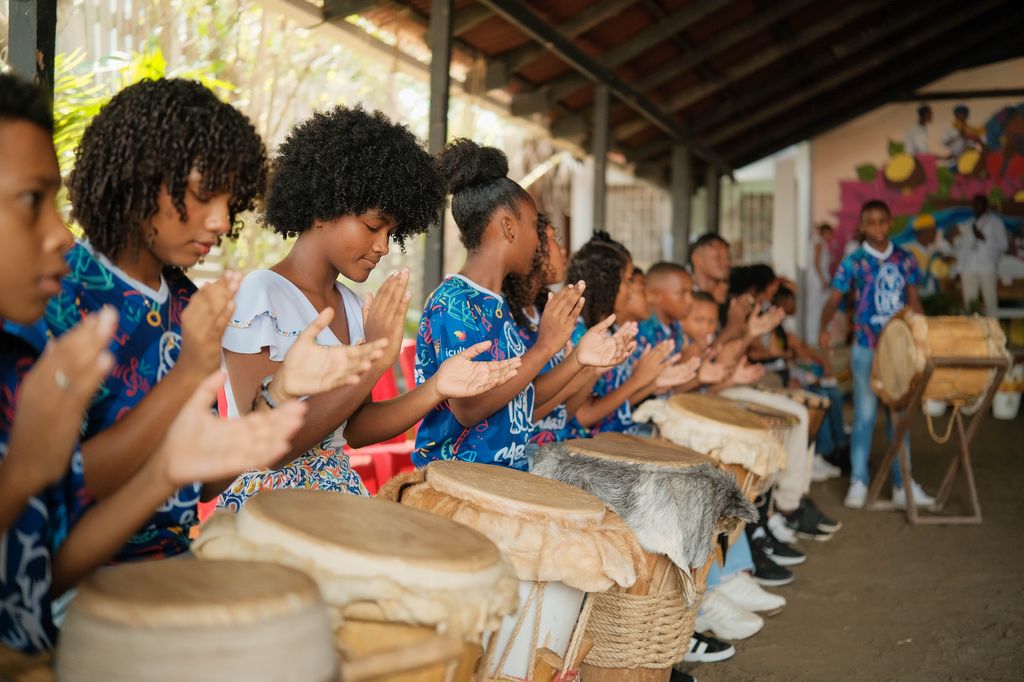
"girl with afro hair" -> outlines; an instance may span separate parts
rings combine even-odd
[[[594,432],[610,431],[635,434],[643,433],[642,426],[632,420],[632,406],[653,395],[690,382],[696,375],[698,360],[677,365],[678,355],[673,355],[674,345],[672,341],[665,341],[656,345],[639,348],[624,361],[612,367],[606,367],[586,391],[583,401],[576,410],[576,417],[580,424]],[[641,278],[635,277],[632,259],[627,249],[604,232],[598,232],[569,260],[568,279],[585,279],[590,285],[588,299],[573,335],[574,339],[582,338],[587,325],[591,325],[611,314],[622,323],[638,323],[648,316]]]
[[[543,371],[555,355],[565,347],[583,303],[583,281],[565,287],[549,299],[537,324],[535,340],[524,334],[515,321],[507,300],[500,292],[508,275],[527,276],[532,272],[539,243],[535,202],[521,186],[507,177],[508,162],[502,151],[463,139],[452,142],[440,155],[441,170],[452,197],[452,212],[469,256],[460,273],[448,276],[429,297],[421,319],[416,348],[416,370],[418,383],[428,382],[440,371],[444,359],[475,345],[489,347],[489,355],[496,360],[519,358],[522,364],[517,377],[470,400],[454,397],[427,414],[418,432],[413,461],[418,467],[439,459],[456,459],[495,464],[525,470],[528,465],[526,447],[536,422],[568,397],[566,389],[584,366],[598,364],[615,351],[617,341],[598,329],[583,345],[548,372]]]
[[[0,238],[5,246],[0,256],[0,535],[0,647],[31,654],[53,649],[57,634],[53,614],[54,600],[93,570],[107,562],[179,486],[200,478],[220,478],[272,459],[287,447],[288,438],[301,421],[302,406],[295,401],[275,412],[232,423],[221,422],[208,411],[222,380],[218,372],[206,378],[186,400],[177,417],[164,415],[171,425],[166,436],[146,446],[146,462],[118,490],[87,509],[82,453],[78,445],[82,417],[101,382],[116,364],[108,347],[118,327],[118,313],[110,307],[83,316],[72,331],[48,343],[38,328],[25,326],[40,318],[49,298],[60,291],[60,277],[69,270],[64,258],[74,243],[57,210],[56,194],[62,182],[52,141],[53,123],[46,99],[36,87],[9,75],[0,74]]]
[[[74,215],[85,235],[65,256],[69,271],[56,295],[47,306],[44,320],[50,334],[59,337],[73,328],[84,316],[111,305],[120,315],[111,349],[115,365],[91,403],[82,425],[82,448],[88,497],[101,501],[117,493],[147,462],[155,444],[168,436],[173,417],[221,364],[220,340],[230,316],[240,277],[232,272],[199,291],[183,272],[207,254],[224,237],[233,235],[237,214],[252,208],[265,183],[265,150],[248,119],[199,83],[175,78],[140,81],[116,94],[89,125],[82,137],[69,186]],[[191,480],[170,497],[115,558],[119,561],[175,556],[189,550],[189,530],[196,522],[199,499],[217,496],[227,482],[206,478],[206,485]],[[290,364],[287,383],[315,390],[332,381],[344,381],[367,360],[363,356],[315,353],[307,357],[297,354]],[[315,344],[307,333],[302,345],[312,348]]]
[[[386,350],[358,382],[307,399],[308,415],[289,452],[268,469],[243,473],[221,496],[221,506],[238,509],[250,495],[267,488],[313,488],[367,495],[342,446],[361,447],[384,441],[406,432],[445,400],[470,398],[514,377],[519,361],[472,362],[489,344],[473,344],[446,359],[433,379],[392,400],[373,402],[371,392],[379,377],[395,363],[401,348],[404,322],[410,298],[408,270],[392,274],[364,304],[338,277],[362,283],[388,253],[390,241],[400,245],[438,223],[445,205],[444,186],[435,163],[405,126],[390,121],[383,113],[339,106],[297,125],[280,148],[274,161],[264,220],[269,228],[283,236],[298,236],[286,257],[271,268],[252,272],[244,279],[236,298],[236,309],[222,341],[229,381],[226,390],[230,414],[246,413],[260,395],[274,401],[280,385],[270,378],[300,331],[325,310],[333,310],[333,319],[316,340],[323,345],[357,344],[364,340],[386,344]]]
[[[537,221],[539,244],[530,273],[526,276],[511,274],[504,279],[503,292],[528,347],[537,342],[539,322],[550,293],[549,286],[563,283],[566,277],[567,255],[557,236],[555,228],[544,214],[540,213]],[[554,406],[535,406],[534,415],[536,426],[529,443],[537,446],[586,436],[587,432],[573,416],[578,403],[565,403],[566,398],[590,388],[597,375],[593,372],[579,372],[573,381],[554,399],[559,402]],[[615,365],[627,359],[635,348],[636,324],[629,322],[620,326],[614,337],[615,344],[606,346],[613,353],[601,362],[607,365]],[[592,342],[594,337],[605,337],[604,333],[615,321],[613,314],[592,327],[592,337],[583,336],[582,345]],[[559,350],[542,371],[542,375],[565,361],[572,343]]]

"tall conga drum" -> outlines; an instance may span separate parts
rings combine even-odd
[[[642,544],[649,574],[630,587],[617,587],[592,596],[586,634],[594,643],[585,660],[581,676],[589,682],[662,682],[670,678],[672,667],[687,651],[712,554],[712,540],[718,533],[732,531],[744,520],[753,520],[757,515],[732,478],[721,471],[712,459],[687,448],[636,437],[609,434],[600,438],[572,440],[540,449],[536,456],[535,473],[570,483],[591,492],[621,514]]]
[[[760,390],[786,397],[804,406],[808,411],[809,420],[808,425],[808,439],[814,442],[832,402],[827,397],[801,388],[779,387],[759,387]]]
[[[381,494],[394,496],[401,504],[429,511],[477,529],[493,541],[515,568],[519,583],[520,610],[512,617],[508,617],[488,647],[487,669],[481,672],[488,678],[534,679],[540,665],[568,670],[574,666],[583,633],[577,627],[585,594],[605,591],[614,585],[631,586],[637,579],[637,567],[643,569],[641,548],[629,528],[595,496],[563,483],[503,467],[454,461],[438,461],[406,478],[411,482],[385,487]],[[547,663],[540,654],[549,652]]]
[[[1006,347],[1006,339],[997,320],[991,318],[958,316],[927,317],[904,308],[883,328],[874,356],[871,381],[872,389],[886,405],[899,409],[907,407],[915,388],[923,381],[927,363],[930,358],[1011,359]],[[995,370],[988,368],[966,368],[948,367],[934,369],[922,396],[922,400],[937,400],[960,405],[973,404],[984,396],[994,380]]]
[[[766,490],[776,472],[783,468],[787,461],[787,452],[766,426],[762,418],[731,401],[717,396],[687,393],[675,395],[668,399],[647,401],[634,411],[634,420],[651,421],[657,425],[659,435],[673,442],[709,456],[734,475],[743,490],[751,500]]]
[[[181,559],[124,565],[101,570],[81,585],[68,611],[57,651],[56,677],[63,682],[159,682],[243,680],[250,682],[287,682],[293,680],[332,682],[337,679],[338,665],[328,611],[314,581],[300,571],[273,564],[234,561],[210,562]]]
[[[280,563],[306,571],[317,582],[331,611],[343,667],[358,667],[364,659],[386,660],[389,655],[396,669],[385,678],[393,682],[442,682],[470,680],[481,654],[484,637],[500,625],[502,616],[517,609],[516,582],[512,569],[492,542],[471,528],[431,514],[383,500],[315,490],[269,490],[252,497],[237,513],[218,511],[204,525],[192,551],[201,559],[237,558]],[[464,644],[452,655],[441,643],[440,636],[459,639]],[[427,648],[437,651],[438,657],[425,656]]]

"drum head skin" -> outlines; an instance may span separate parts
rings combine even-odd
[[[610,435],[596,438],[568,440],[562,444],[571,452],[576,452],[599,459],[646,464],[667,468],[689,468],[704,463],[716,466],[715,460],[683,446],[660,444],[650,439],[642,439],[637,437]]]
[[[668,403],[670,407],[695,417],[714,422],[723,423],[739,428],[748,429],[756,431],[765,431],[764,423],[754,414],[740,406],[735,402],[721,397],[704,394],[677,394],[668,399]]]

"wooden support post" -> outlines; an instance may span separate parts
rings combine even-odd
[[[428,151],[432,154],[437,154],[443,149],[447,141],[447,120],[449,104],[453,6],[455,0],[431,0],[431,9],[428,40],[431,49]],[[428,232],[425,242],[424,254],[423,291],[424,297],[439,284],[444,273],[444,218],[436,230]]]
[[[706,170],[706,187],[705,230],[709,233],[719,233],[720,211],[720,176],[718,170],[713,166],[709,165]]]
[[[9,0],[8,61],[14,72],[33,81],[53,97],[57,4],[56,0]]]
[[[672,150],[671,187],[671,230],[673,247],[671,257],[674,262],[682,264],[687,261],[691,227],[691,208],[693,188],[692,159],[688,148],[682,144],[674,144]]]
[[[607,159],[609,147],[609,126],[610,92],[607,85],[602,84],[595,86],[594,113],[594,126],[592,134],[592,150],[594,161],[593,196],[593,228],[594,232],[606,229],[607,196]]]

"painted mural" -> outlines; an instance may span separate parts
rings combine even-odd
[[[918,122],[912,126],[903,140],[889,140],[888,159],[881,165],[865,164],[856,168],[856,179],[840,180],[840,208],[836,215],[836,237],[830,245],[834,265],[840,261],[844,246],[855,234],[861,204],[872,199],[886,200],[893,212],[893,239],[898,243],[912,240],[915,216],[932,215],[939,231],[943,233],[971,216],[972,197],[980,194],[987,197],[993,209],[1001,214],[1012,238],[1020,239],[1024,225],[1024,102],[999,110],[982,125],[976,125],[971,121],[969,108],[962,104],[954,108],[953,119],[942,136],[942,149],[929,149],[925,127],[933,122],[931,108],[923,104],[918,110]]]

